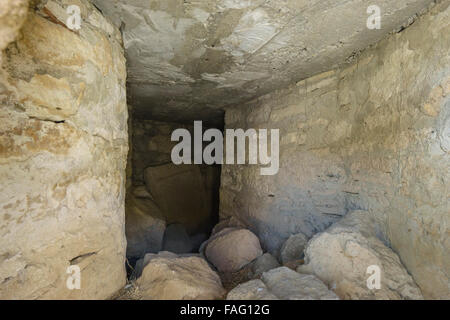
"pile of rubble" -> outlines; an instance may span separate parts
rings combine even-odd
[[[222,221],[214,229],[211,237],[200,246],[200,252],[195,254],[178,254],[166,251],[155,254],[147,254],[137,262],[133,273],[134,287],[139,293],[140,299],[225,299],[233,300],[310,299],[423,299],[421,292],[395,253],[377,238],[373,228],[374,224],[367,211],[355,211],[350,213],[323,232],[315,235],[312,239],[307,239],[302,233],[290,236],[277,253],[264,253],[258,238],[250,230],[240,227],[230,226],[230,222]],[[239,283],[235,283],[233,287],[225,289],[223,283],[224,275],[241,274]],[[374,265],[380,272],[378,281],[369,271]]]

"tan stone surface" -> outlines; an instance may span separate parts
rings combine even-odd
[[[212,263],[219,271],[226,272],[232,272],[237,271],[263,254],[258,238],[251,232],[245,229],[239,229],[227,228],[216,234],[212,238],[206,245],[205,250],[205,255],[208,261]]]
[[[412,278],[406,271],[397,255],[380,241],[376,236],[373,219],[367,211],[354,211],[322,233],[315,236],[308,244],[305,255],[305,265],[298,267],[296,271],[314,274],[323,281],[337,293],[341,299],[377,299],[387,300],[406,299],[423,299],[421,292]],[[367,273],[369,266],[379,266],[381,280],[379,289],[370,289],[367,285],[367,280],[371,274]]]
[[[28,6],[28,0],[3,0],[0,4],[0,66],[2,63],[2,55],[1,51],[7,47],[9,43],[13,42],[16,38],[20,29],[25,21],[27,16]]]
[[[126,283],[124,218],[125,169],[128,146],[125,83],[126,77],[125,62],[119,31],[106,21],[91,4],[84,0],[76,0],[82,11],[82,28],[77,33],[67,29],[61,15],[71,0],[42,1],[37,12],[31,11],[15,43],[10,44],[3,54],[3,72],[0,77],[0,299],[83,299],[106,298],[112,295]],[[66,287],[67,267],[77,264],[81,269],[81,290],[70,290]],[[11,1],[19,6],[20,1]]]
[[[170,257],[166,255],[168,257],[154,257],[145,267],[140,278],[136,281],[143,299],[156,300],[208,300],[221,299],[225,293],[218,275],[210,268],[205,260],[199,257]]]
[[[279,298],[274,295],[269,291],[264,282],[258,279],[256,279],[238,285],[237,287],[230,291],[227,295],[227,300],[279,300]]]

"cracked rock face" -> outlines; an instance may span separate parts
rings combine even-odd
[[[0,75],[0,237],[0,299],[107,299],[126,283],[124,222],[125,169],[128,146],[125,82],[126,77],[125,62],[119,31],[109,24],[88,1],[78,0],[83,20],[82,29],[75,33],[65,26],[64,10],[69,0],[41,1],[36,11],[31,9],[16,42],[9,45],[3,54],[3,71]],[[81,284],[80,290],[69,290],[66,284],[68,277],[67,268],[72,265],[80,266]]]
[[[340,298],[357,300],[366,299],[374,299],[391,300],[404,299],[408,300],[415,299],[423,299],[422,293],[412,278],[402,264],[398,256],[377,238],[373,227],[375,223],[369,212],[361,211],[354,211],[347,215],[324,232],[317,235],[309,242],[305,254],[306,264],[299,267],[296,271],[314,274],[335,291]],[[373,265],[378,267],[380,272],[380,288],[369,287],[367,278],[374,273]]]
[[[172,121],[213,120],[219,121],[222,114],[220,110],[224,106],[238,104],[257,96],[329,69],[382,38],[388,33],[398,29],[412,17],[428,6],[433,1],[427,0],[376,1],[381,10],[381,30],[370,30],[366,27],[368,17],[367,8],[374,3],[368,0],[360,1],[312,0],[207,0],[201,1],[161,0],[94,0],[94,2],[123,32],[129,71],[128,80],[129,94],[138,117]]]

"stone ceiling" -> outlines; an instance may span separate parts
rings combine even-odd
[[[390,32],[399,30],[413,21],[414,16],[428,7],[433,0],[228,0],[93,0],[96,6],[122,30],[128,63],[128,87],[130,104],[134,107],[136,117],[166,121],[189,122],[202,119],[220,123],[224,107],[243,103],[256,97],[331,68],[347,61],[361,50],[383,38]],[[381,7],[381,30],[371,30],[366,27],[368,16],[367,9],[371,4]]]

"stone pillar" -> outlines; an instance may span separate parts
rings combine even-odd
[[[0,76],[0,299],[96,299],[109,298],[126,283],[125,260],[126,243],[124,229],[125,172],[128,147],[125,60],[120,32],[101,15],[99,11],[86,0],[51,0],[34,2],[16,39],[3,52],[2,72]],[[79,266],[81,273],[81,289],[69,290],[66,284],[69,276],[67,272],[69,266]],[[80,7],[81,29],[73,30],[69,29],[67,8],[70,4]],[[1,6],[21,8],[22,1],[2,0]],[[5,32],[0,31],[0,44],[4,40]],[[0,26],[5,18],[0,16]]]

